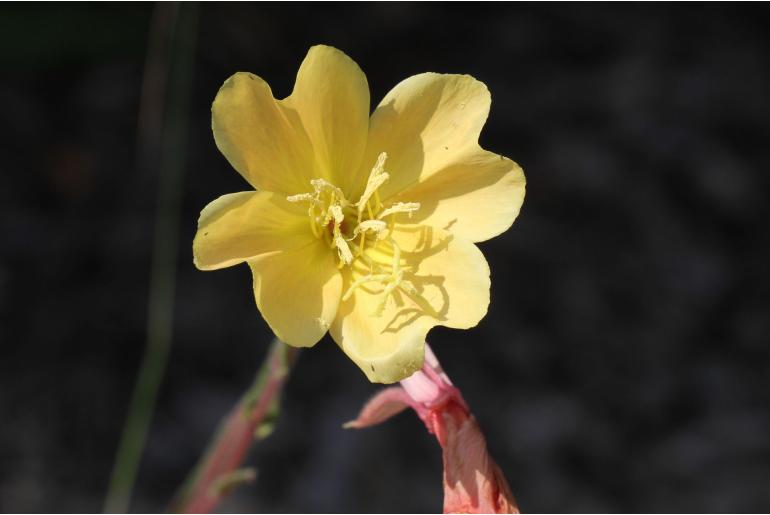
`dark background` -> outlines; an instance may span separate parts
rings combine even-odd
[[[170,154],[184,174],[173,184],[181,199],[172,349],[131,509],[161,511],[203,448],[217,422],[249,384],[272,336],[255,308],[248,266],[204,274],[193,267],[190,248],[200,208],[219,195],[248,188],[215,148],[210,129],[210,105],[220,84],[235,71],[251,71],[268,80],[278,98],[289,95],[299,63],[312,43],[329,43],[348,53],[368,75],[374,105],[396,82],[422,71],[469,73],[488,85],[494,99],[481,144],[522,164],[529,187],[520,218],[507,233],[481,246],[493,271],[490,314],[470,331],[433,330],[429,338],[437,354],[473,408],[524,512],[731,512],[770,511],[770,287],[766,270],[770,259],[770,50],[769,11],[765,5],[612,5],[390,4],[327,5],[213,4],[183,6],[180,15],[194,35],[193,46],[177,45],[176,54],[192,58],[191,80],[170,80],[164,104],[183,106],[183,148]],[[4,511],[100,511],[145,340],[158,189],[158,159],[141,155],[166,141],[136,130],[154,4],[4,4],[0,9],[0,443],[0,508]],[[441,507],[441,468],[439,448],[411,412],[378,427],[356,432],[340,429],[375,389],[328,337],[301,356],[289,384],[277,431],[248,457],[260,474],[255,486],[240,488],[221,511],[438,511]]]

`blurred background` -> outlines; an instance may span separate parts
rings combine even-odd
[[[218,195],[248,189],[216,149],[210,130],[210,105],[221,83],[235,71],[251,71],[269,81],[277,98],[289,95],[299,63],[313,43],[333,44],[356,60],[368,76],[374,105],[398,81],[424,71],[468,73],[489,85],[493,106],[480,143],[517,161],[527,173],[528,191],[520,218],[506,234],[481,245],[493,272],[492,302],[488,316],[473,331],[432,330],[433,349],[471,405],[524,512],[770,512],[770,284],[766,270],[770,261],[770,10],[764,5],[343,4],[66,4],[4,4],[0,9],[0,373],[0,509],[4,511],[100,511],[146,340],[172,342],[131,506],[132,511],[162,511],[200,454],[218,422],[249,385],[272,337],[255,308],[248,266],[204,274],[192,265],[191,246],[200,209]],[[405,413],[382,426],[357,432],[340,428],[376,389],[327,338],[301,355],[288,385],[276,431],[248,456],[260,475],[253,486],[242,487],[219,508],[224,512],[436,512],[442,506],[440,449],[413,414]]]

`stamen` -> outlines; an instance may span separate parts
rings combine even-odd
[[[310,209],[309,207],[308,213],[310,221],[311,229],[313,233],[316,238],[320,238],[321,236],[318,229],[316,221],[315,208],[315,204],[311,204]]]
[[[349,203],[346,199],[344,194],[342,190],[330,183],[324,179],[312,179],[310,182],[314,188],[317,195],[316,197],[325,190],[330,192],[339,199],[341,205],[344,206],[348,205]],[[335,199],[333,198],[331,203],[335,203]]]
[[[384,171],[384,164],[387,157],[387,152],[383,152],[379,155],[375,164],[370,173],[365,190],[356,204],[358,208],[359,218],[364,209],[368,204],[369,200],[379,187],[387,181],[389,177],[388,173]],[[372,216],[370,212],[370,217]]]
[[[373,315],[377,316],[381,316],[383,312],[387,302],[390,295],[401,283],[403,279],[403,271],[399,270],[391,282],[387,284],[385,288],[381,294],[382,299],[378,305]]]
[[[381,316],[391,296],[398,290],[415,303],[425,314],[438,318],[436,311],[404,275],[415,273],[411,265],[401,264],[402,250],[392,237],[397,214],[406,213],[409,217],[421,207],[417,202],[398,202],[384,208],[378,190],[390,178],[384,167],[388,154],[381,152],[369,175],[365,189],[358,201],[354,205],[347,200],[342,190],[321,178],[310,180],[314,192],[296,194],[286,197],[289,202],[309,202],[308,214],[312,232],[318,239],[323,238],[331,250],[335,248],[339,259],[337,267],[351,266],[350,273],[360,277],[351,283],[342,297],[343,302],[348,300],[358,288],[370,283],[380,283],[383,289],[375,294],[380,297],[374,315]],[[367,233],[372,233],[374,237],[370,239],[367,247]],[[347,229],[355,224],[352,234]],[[343,222],[346,228],[343,235]]]
[[[382,219],[389,215],[397,213],[408,213],[409,217],[411,217],[412,213],[420,209],[420,203],[414,202],[399,202],[390,206],[379,213],[378,219]]]
[[[334,220],[335,226],[339,226],[344,220],[344,215],[342,209],[338,204],[335,204],[330,206],[327,212],[329,217],[329,221]]]
[[[346,241],[341,237],[335,235],[334,242],[337,249],[340,260],[338,268],[342,268],[342,266],[350,264],[353,260],[353,255]]]
[[[379,240],[379,236],[387,227],[386,221],[378,220],[366,220],[366,221],[359,223],[354,230],[353,235],[354,239],[358,234],[362,234],[367,231],[373,232],[377,235]]]
[[[320,203],[319,199],[316,199],[314,195],[310,193],[302,193],[294,195],[287,196],[287,201],[291,202],[296,203],[304,201],[308,201],[312,203]]]
[[[329,207],[327,216],[331,215],[334,221],[333,238],[333,244],[337,249],[340,260],[340,266],[350,264],[353,260],[353,255],[347,242],[341,232],[340,227],[344,219],[344,215],[342,209],[339,204],[335,204]]]
[[[316,223],[315,206],[324,204],[317,198],[318,192],[315,196],[310,193],[303,193],[294,195],[287,196],[287,201],[293,203],[306,202],[310,202],[310,206],[308,212],[311,230],[316,238],[322,238]]]
[[[391,274],[369,274],[358,279],[351,284],[341,299],[346,302],[352,295],[356,288],[357,288],[371,282],[384,282],[391,278]]]
[[[382,232],[387,229],[387,225],[383,221],[375,220],[366,220],[366,221],[359,223],[355,228],[352,235],[348,240],[353,242],[360,233],[360,239],[358,248],[356,250],[356,256],[360,256],[364,251],[366,240],[366,233],[367,231],[375,233],[375,240],[380,240],[382,237]]]

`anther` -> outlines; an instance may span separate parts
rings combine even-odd
[[[420,203],[414,202],[398,202],[386,208],[378,214],[378,219],[383,219],[389,215],[399,213],[407,213],[411,217],[414,212],[420,209]]]
[[[358,210],[359,216],[368,205],[369,200],[379,187],[389,179],[389,174],[384,171],[384,164],[387,158],[387,152],[383,152],[379,155],[375,164],[370,173],[365,190],[356,204]],[[372,217],[371,208],[370,208],[370,217]]]

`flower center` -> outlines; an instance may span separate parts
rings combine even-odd
[[[383,152],[379,156],[370,174],[364,191],[356,203],[348,200],[341,189],[323,179],[310,180],[314,191],[286,197],[291,202],[309,202],[308,212],[311,230],[317,238],[325,240],[331,249],[336,250],[339,268],[350,267],[350,284],[342,299],[347,300],[357,288],[374,283],[381,286],[382,300],[377,310],[377,314],[381,313],[390,294],[398,289],[424,308],[427,303],[403,275],[411,270],[403,260],[401,250],[393,236],[397,216],[405,214],[411,218],[412,213],[420,208],[420,203],[400,202],[384,205],[378,193],[379,188],[390,178],[383,168],[388,155]]]

